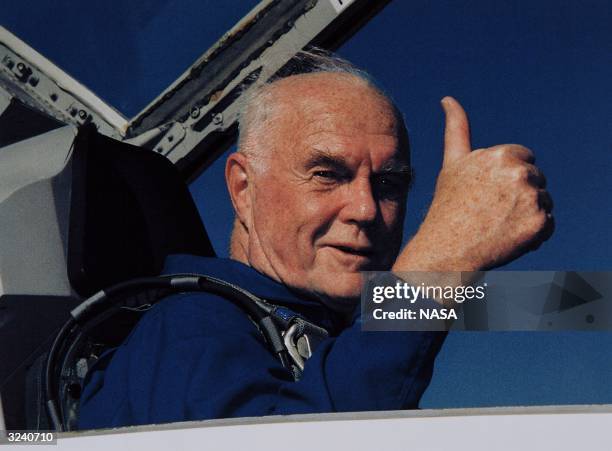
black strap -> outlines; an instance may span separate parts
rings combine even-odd
[[[296,338],[309,334],[318,342],[328,336],[327,331],[311,323],[288,309],[273,304],[236,285],[220,279],[201,274],[177,274],[157,277],[136,279],[121,283],[93,295],[72,310],[70,319],[59,332],[49,352],[44,373],[44,378],[41,382],[47,412],[51,425],[59,431],[64,429],[64,420],[57,401],[60,391],[60,383],[62,375],[71,370],[69,362],[60,357],[60,353],[72,348],[73,344],[77,342],[80,330],[110,308],[117,308],[117,304],[125,300],[128,294],[131,298],[147,290],[160,290],[163,294],[157,299],[148,302],[155,303],[171,294],[183,292],[208,292],[222,296],[241,308],[257,326],[274,353],[278,357],[285,368],[290,371],[296,381],[301,377],[301,368],[291,356],[282,337],[283,333],[293,324],[297,324],[299,329]]]

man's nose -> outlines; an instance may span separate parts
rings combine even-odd
[[[346,204],[342,211],[342,219],[346,222],[354,222],[360,224],[371,223],[376,219],[378,212],[378,205],[374,196],[370,180],[369,179],[361,180],[354,179],[349,185]]]

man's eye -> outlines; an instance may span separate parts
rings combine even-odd
[[[375,185],[380,195],[385,197],[389,197],[400,196],[404,194],[407,189],[409,184],[407,182],[404,176],[399,175],[395,174],[390,174],[386,175],[380,175],[376,177],[375,181]]]
[[[319,170],[314,172],[313,171],[313,176],[322,181],[326,183],[329,183],[341,181],[345,178],[342,174],[336,171],[330,170]]]
[[[378,179],[377,180],[378,184],[387,187],[397,186],[401,186],[403,184],[403,180],[399,177],[396,175],[381,175],[376,178]]]

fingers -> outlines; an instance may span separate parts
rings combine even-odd
[[[554,233],[555,227],[555,221],[553,216],[552,213],[547,213],[547,220],[545,225],[540,234],[540,238],[541,242],[547,241],[552,235]]]
[[[531,185],[538,188],[545,188],[547,183],[546,179],[544,175],[540,169],[533,165],[529,164],[527,165],[528,171],[527,182]]]
[[[535,187],[546,188],[546,179],[540,169],[534,165],[535,157],[532,151],[524,146],[513,144],[506,144],[491,147],[487,149],[478,149],[473,153],[484,153],[484,155],[495,157],[500,164],[504,167],[510,168],[514,168],[521,177],[526,177],[528,183]]]
[[[545,189],[538,189],[538,207],[542,212],[544,221],[540,228],[527,248],[528,251],[535,251],[546,241],[553,235],[555,228],[555,222],[552,211],[554,205],[550,195]]]
[[[504,150],[509,154],[521,160],[531,164],[535,163],[535,157],[532,151],[526,147],[520,145],[514,144],[503,145]]]
[[[444,154],[443,165],[445,166],[470,153],[472,149],[470,141],[470,135],[468,118],[466,113],[460,104],[454,98],[446,96],[442,99],[441,103],[446,115],[445,123],[444,146]]]
[[[554,232],[555,228],[555,221],[553,216],[550,212],[546,214],[546,220],[542,228],[528,247],[528,251],[534,251],[540,248],[541,245],[546,241],[551,238]]]
[[[552,198],[548,192],[543,189],[538,189],[538,208],[550,214],[554,206]]]

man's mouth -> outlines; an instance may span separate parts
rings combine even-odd
[[[369,258],[372,258],[374,254],[373,248],[369,246],[358,246],[347,244],[332,244],[328,246],[336,249],[348,254]]]

